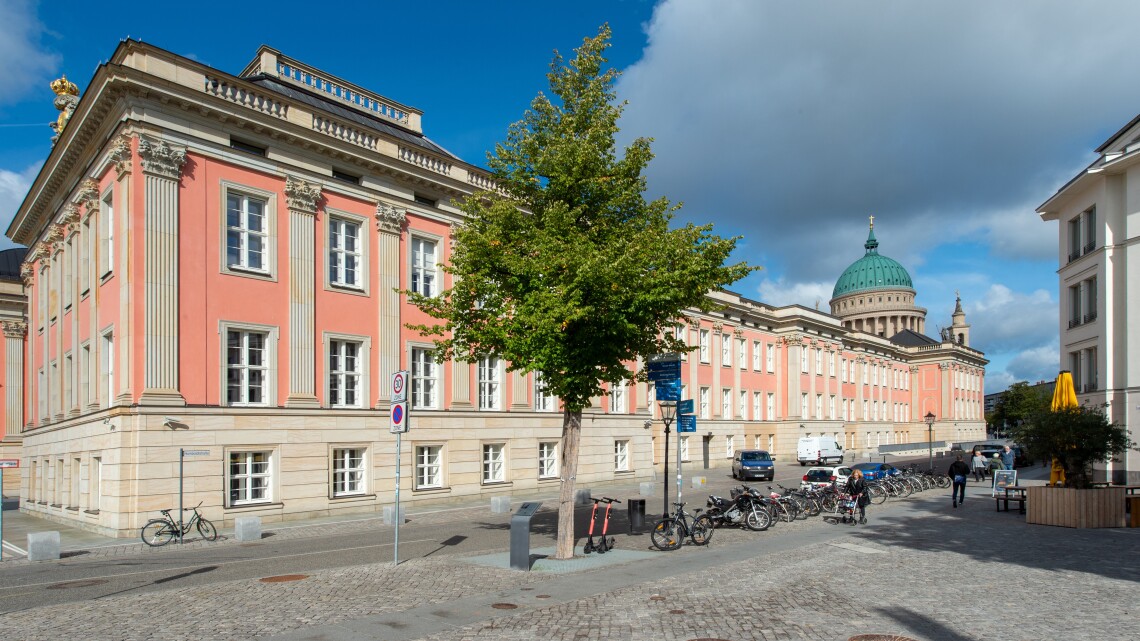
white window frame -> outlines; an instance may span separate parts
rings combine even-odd
[[[822,348],[815,348],[815,375],[819,376],[823,376],[823,362],[822,364],[823,356],[823,352]]]
[[[102,407],[113,407],[115,400],[115,351],[114,328],[109,328],[100,333],[100,376],[104,395]]]
[[[502,409],[502,362],[498,357],[488,356],[479,359],[476,366],[477,374],[478,407],[479,411],[497,411]]]
[[[250,407],[273,406],[277,404],[277,348],[279,344],[279,328],[275,326],[227,321],[219,321],[219,345],[221,374],[219,384],[219,405],[235,407]],[[250,333],[262,333],[267,335],[265,345],[265,376],[263,389],[264,402],[253,404],[243,402],[233,403],[228,402],[228,334],[231,331]]]
[[[732,340],[731,335],[722,333],[721,336],[721,345],[722,347],[721,362],[722,367],[732,367]]]
[[[442,246],[439,237],[416,232],[410,237],[409,252],[409,289],[418,294],[429,297],[438,296],[440,289],[440,251]],[[423,249],[425,244],[430,244],[433,248],[429,257]]]
[[[219,255],[221,272],[225,274],[270,280],[276,280],[277,266],[277,240],[276,219],[277,199],[275,193],[225,181],[221,181],[221,200],[219,221],[220,231],[220,248]],[[253,232],[263,239],[262,267],[251,267],[248,263],[248,235],[251,231],[246,228],[247,220],[242,220],[238,227],[234,228],[241,237],[238,264],[231,265],[229,259],[229,234],[231,230],[228,219],[230,194],[240,198],[257,200],[263,202],[263,215],[264,233]],[[243,207],[243,219],[248,216],[248,209]]]
[[[836,419],[836,395],[829,395],[829,403],[828,405],[829,409],[828,418],[832,420]]]
[[[436,489],[444,487],[444,446],[440,443],[424,443],[415,445],[413,449],[415,470],[415,489]]]
[[[765,346],[766,371],[770,373],[774,372],[775,350],[774,344],[770,343]]]
[[[800,349],[801,373],[805,374],[809,373],[809,356],[808,352],[810,348],[802,345],[801,344]]]
[[[409,357],[411,382],[410,399],[412,409],[427,410],[439,409],[440,365],[434,361],[434,351],[433,347],[411,344],[409,348]]]
[[[369,255],[370,239],[368,235],[369,224],[366,218],[345,212],[330,210],[327,217],[326,234],[326,274],[325,283],[327,289],[337,291],[350,290],[346,293],[368,294]],[[344,246],[334,247],[334,238],[347,238],[346,230],[348,226],[355,227],[355,251],[348,250]],[[356,263],[354,279],[349,281],[345,267],[346,258],[352,256]]]
[[[753,349],[752,354],[752,369],[755,371],[761,371],[762,343],[759,341],[753,341],[752,345]]]
[[[559,441],[544,441],[539,443],[538,448],[538,475],[540,479],[557,478],[559,474]]]
[[[722,388],[722,397],[721,418],[726,419],[732,418],[732,392],[731,388]]]
[[[752,420],[757,421],[762,420],[762,392],[753,392],[753,397]]]
[[[275,495],[276,464],[277,456],[274,448],[248,447],[233,447],[226,450],[226,485],[227,507],[272,503]],[[255,455],[265,454],[264,471],[254,471],[253,465],[260,462],[254,460]],[[244,491],[234,489],[234,478],[246,478]],[[238,465],[247,466],[246,472],[235,475],[233,469],[235,457]],[[264,496],[254,497],[255,490],[260,490]],[[243,494],[235,498],[235,491],[239,491]]]
[[[704,363],[708,363],[710,358],[710,335],[708,330],[702,329],[699,332],[699,342],[700,362]]]
[[[741,419],[746,420],[748,415],[747,410],[747,403],[748,393],[745,389],[738,392],[738,407],[739,413],[738,415]]]
[[[367,475],[369,454],[367,446],[360,444],[347,445],[339,444],[330,447],[329,460],[330,481],[329,479],[330,498],[337,498],[355,496],[364,496],[367,492]]]
[[[726,447],[726,458],[732,459],[734,456],[734,435],[727,435],[725,439]]]
[[[805,419],[809,417],[809,406],[808,393],[801,393],[801,417],[805,418]]]
[[[679,436],[679,454],[682,461],[686,462],[690,461],[689,452],[689,436]]]
[[[710,391],[708,387],[700,387],[699,392],[699,417],[705,419],[710,418],[710,414],[709,401]]]
[[[105,278],[114,271],[115,240],[114,231],[115,226],[114,187],[113,184],[101,194],[99,204],[99,257],[98,268],[99,278]]]
[[[846,383],[848,378],[847,373],[847,359],[843,358],[840,362],[840,378],[842,383]]]
[[[557,396],[548,393],[544,378],[541,372],[536,371],[534,374],[534,410],[540,412],[554,412],[558,410]]]
[[[746,360],[747,362],[747,343],[745,339],[741,338],[736,340],[737,354],[737,360],[738,368],[742,370],[747,369]]]
[[[614,440],[614,465],[615,472],[627,472],[630,470],[629,449],[629,440]]]
[[[836,375],[836,363],[838,356],[836,352],[832,351],[829,355],[829,377],[834,378]]]
[[[815,418],[819,419],[823,418],[823,394],[816,394],[815,399]]]
[[[482,484],[486,485],[493,484],[499,484],[507,482],[507,443],[500,441],[482,443],[481,449],[482,475]]]
[[[619,383],[614,383],[610,385],[609,396],[609,400],[610,404],[609,413],[614,414],[624,414],[628,412],[627,393],[627,386],[624,381]]]
[[[361,408],[368,407],[371,387],[368,372],[370,360],[370,337],[326,332],[324,338],[325,373],[325,397],[327,406],[333,408]],[[333,351],[336,344],[345,345],[353,343],[356,347],[356,368],[354,372],[343,368],[333,371]],[[355,403],[349,404],[344,401],[345,394],[340,394],[340,399],[335,405],[332,401],[332,384],[334,375],[338,377],[342,391],[348,389],[344,384],[348,376],[355,376]]]
[[[771,392],[767,393],[766,409],[766,413],[765,420],[775,420],[775,394]]]

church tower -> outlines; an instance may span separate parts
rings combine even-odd
[[[952,322],[951,329],[953,341],[968,348],[970,343],[969,336],[970,325],[966,323],[966,317],[961,305],[960,295],[956,291],[956,304],[955,309],[952,315]]]

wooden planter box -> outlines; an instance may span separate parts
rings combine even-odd
[[[1112,487],[1091,489],[1059,488],[1032,486],[1027,488],[1026,523],[1078,528],[1112,528],[1125,527],[1125,489]]]

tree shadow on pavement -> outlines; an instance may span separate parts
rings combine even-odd
[[[949,629],[943,624],[915,611],[899,607],[875,608],[877,612],[897,622],[913,634],[920,634],[922,638],[931,641],[972,641],[971,637],[963,636]]]

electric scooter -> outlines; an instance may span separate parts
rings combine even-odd
[[[583,550],[584,554],[595,552],[602,554],[614,547],[614,539],[611,537],[607,539],[608,525],[610,520],[612,505],[613,502],[622,503],[619,500],[607,497],[603,497],[599,499],[592,498],[594,505],[592,509],[590,525],[588,533],[588,538]],[[599,503],[605,503],[606,505],[600,539],[599,543],[595,544],[593,537]]]

